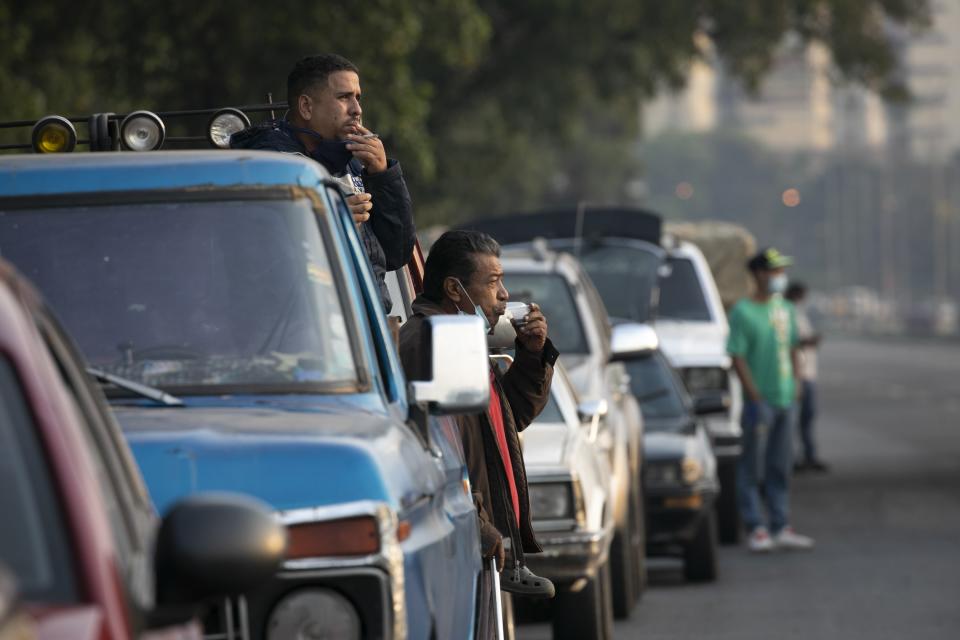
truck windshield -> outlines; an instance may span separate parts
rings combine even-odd
[[[692,321],[711,321],[711,315],[706,299],[706,294],[692,261],[686,258],[669,257],[668,261],[670,273],[660,280],[660,300],[658,316],[665,319]]]
[[[511,272],[504,275],[504,283],[512,300],[538,303],[547,320],[549,337],[559,351],[568,354],[585,354],[589,352],[578,311],[568,283],[561,275],[544,273],[521,273]]]
[[[683,417],[688,413],[675,375],[668,364],[662,356],[654,355],[628,361],[626,365],[630,380],[631,391],[637,397],[648,431],[664,430],[663,419],[674,419]]]
[[[311,202],[306,199],[284,199],[272,197],[193,201],[158,201],[41,208],[9,208],[0,203],[0,253],[38,286],[95,369],[181,394],[223,392],[230,388],[268,385],[293,391],[318,386],[332,390],[356,385],[357,375],[350,338],[338,291]]]
[[[651,306],[657,280],[657,270],[662,260],[657,254],[637,248],[602,244],[592,245],[584,243],[578,257],[594,284],[601,297],[610,317],[638,322],[649,322],[651,313]],[[561,247],[565,251],[573,253],[572,245]]]

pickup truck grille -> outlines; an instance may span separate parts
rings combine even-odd
[[[204,640],[250,640],[251,636],[246,599],[242,597],[226,599],[219,605],[209,612],[204,621]]]
[[[224,600],[204,617],[204,640],[260,640],[265,634],[269,617],[280,601],[302,589],[328,589],[336,592],[352,604],[360,619],[364,638],[392,638],[392,613],[388,575],[379,569],[370,567],[353,567],[337,569],[290,571],[282,571],[271,581],[260,588],[241,597]]]

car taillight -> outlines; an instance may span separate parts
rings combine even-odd
[[[287,527],[288,536],[287,559],[294,559],[331,556],[349,556],[376,554],[380,549],[380,538],[378,522],[374,517],[364,516],[337,520],[294,524]]]

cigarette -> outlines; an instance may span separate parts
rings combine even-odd
[[[375,139],[379,138],[379,135],[375,133],[368,133],[370,134],[365,134],[359,135],[360,138],[369,139]]]

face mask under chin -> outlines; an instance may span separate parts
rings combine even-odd
[[[475,304],[462,283],[456,278],[455,280],[459,286],[469,302],[474,307],[474,314],[483,321],[484,331],[486,335],[490,335],[492,332],[492,328],[487,317],[479,305]],[[458,315],[471,315],[464,311],[457,304]]]

